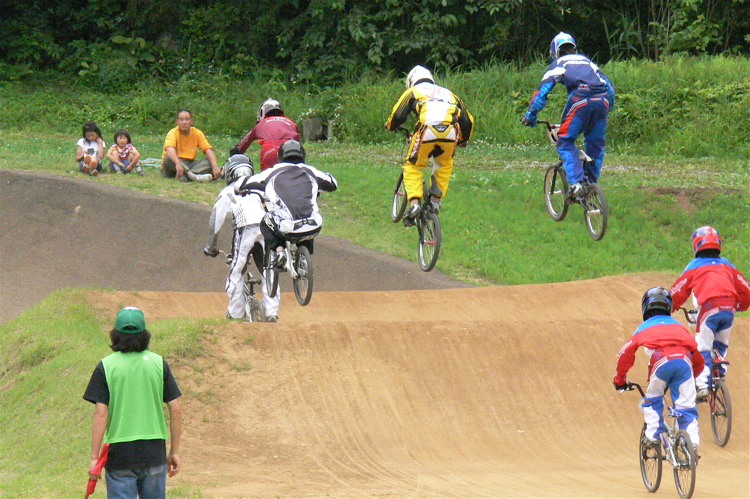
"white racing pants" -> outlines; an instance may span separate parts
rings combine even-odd
[[[261,233],[259,223],[235,229],[234,233],[232,265],[226,281],[226,289],[229,300],[228,309],[229,315],[234,318],[245,318],[245,299],[243,293],[243,275],[246,265],[252,264],[248,260],[251,251],[256,242],[263,246],[264,240]],[[273,299],[268,296],[266,284],[261,271],[253,275],[262,279],[263,304],[266,318],[278,314],[280,299],[280,292]]]

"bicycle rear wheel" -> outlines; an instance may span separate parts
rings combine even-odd
[[[395,189],[392,202],[391,220],[395,223],[401,221],[406,209],[408,200],[403,180],[403,170],[398,178]]]
[[[732,411],[730,394],[724,380],[713,381],[714,385],[709,397],[709,402],[711,410],[711,421],[714,439],[719,446],[725,446],[730,438],[732,426]]]
[[[674,445],[674,454],[678,464],[674,468],[674,476],[676,488],[681,499],[690,499],[694,491],[696,476],[697,457],[690,438],[685,430],[679,430]]]
[[[608,208],[603,189],[596,183],[588,185],[584,207],[586,223],[589,234],[591,238],[597,241],[602,239],[606,231],[608,219]]]
[[[264,318],[265,319],[261,303],[254,295],[250,295],[247,299],[245,307],[246,318],[251,322],[264,322]]]
[[[294,266],[297,276],[293,281],[295,295],[299,304],[305,306],[310,302],[313,290],[313,270],[312,259],[307,246],[298,246],[295,256]]]
[[[662,459],[661,442],[659,441],[656,447],[647,447],[644,443],[644,439],[646,426],[644,425],[642,428],[640,439],[639,458],[641,474],[645,486],[649,492],[655,492],[659,489],[662,473]]]
[[[441,228],[439,218],[433,211],[429,210],[420,216],[417,223],[419,236],[418,257],[420,268],[426,272],[431,271],[435,266],[439,256],[441,245]]]
[[[277,295],[279,288],[279,270],[276,265],[270,262],[270,251],[266,252],[265,264],[263,271],[269,297],[273,298]]]
[[[556,165],[550,166],[545,173],[544,186],[544,192],[545,204],[552,219],[556,221],[562,221],[566,216],[568,209],[568,204],[566,201],[566,196],[569,188],[566,174],[561,162]]]

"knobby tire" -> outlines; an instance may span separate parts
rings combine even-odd
[[[313,268],[312,259],[307,246],[298,246],[295,256],[294,265],[297,276],[293,281],[295,295],[299,304],[303,306],[308,305],[311,299],[313,291]]]
[[[422,214],[417,224],[419,236],[418,254],[418,258],[421,270],[428,272],[432,270],[435,266],[439,256],[441,245],[441,230],[440,221],[436,213],[429,211]]]
[[[678,464],[674,469],[674,476],[676,488],[681,499],[690,499],[695,489],[697,457],[690,438],[685,430],[679,430],[674,445],[674,451]]]
[[[608,207],[604,191],[598,183],[588,184],[586,199],[586,203],[584,207],[586,223],[590,237],[596,241],[602,240],[606,232],[608,220]]]
[[[553,165],[548,168],[545,174],[544,185],[544,192],[545,204],[551,218],[556,221],[562,221],[566,216],[569,207],[566,197],[569,188],[566,174],[562,166],[562,162],[555,165]]]
[[[403,180],[403,170],[398,178],[392,202],[391,221],[397,223],[402,220],[402,219],[407,207],[407,196]]]
[[[716,380],[709,397],[709,401],[711,410],[711,421],[714,439],[717,444],[722,447],[728,443],[731,434],[732,424],[732,413],[731,400],[727,385],[724,380]]]
[[[643,442],[646,427],[644,424],[640,437],[639,456],[640,468],[643,481],[645,486],[649,492],[656,492],[659,488],[662,475],[662,454],[661,443],[660,440],[656,447],[652,448],[646,447]]]

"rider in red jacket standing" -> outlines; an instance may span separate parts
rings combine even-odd
[[[695,337],[700,351],[705,359],[705,368],[696,380],[699,401],[708,397],[708,383],[712,364],[711,351],[715,348],[722,357],[726,357],[735,311],[746,311],[750,305],[750,286],[747,279],[727,259],[720,256],[722,241],[719,231],[709,226],[703,226],[693,232],[692,241],[695,258],[689,263],[683,273],[672,286],[671,291],[674,300],[673,311],[678,309],[693,293],[698,310]]]
[[[273,99],[268,99],[258,108],[257,124],[243,136],[236,146],[230,149],[229,155],[244,154],[251,143],[256,140],[261,145],[260,160],[261,172],[275,165],[278,161],[278,148],[289,139],[300,141],[300,132],[296,123],[284,115],[282,107],[279,102]]]

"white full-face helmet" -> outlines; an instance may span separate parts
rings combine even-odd
[[[417,65],[410,71],[406,79],[406,87],[407,89],[413,86],[418,82],[422,80],[428,80],[434,83],[433,75],[428,69],[422,66]]]
[[[570,34],[563,32],[559,32],[553,39],[550,45],[550,57],[553,61],[560,57],[560,47],[564,45],[572,45],[573,48],[576,49],[576,44],[574,38]]]
[[[280,103],[274,99],[269,98],[261,104],[258,110],[257,117],[258,121],[259,121],[269,116],[278,115],[284,115],[283,109]]]

